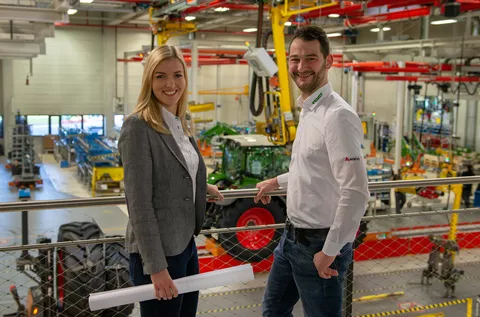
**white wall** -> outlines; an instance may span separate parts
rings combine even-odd
[[[56,30],[55,38],[46,38],[46,45],[47,54],[39,56],[33,60],[33,76],[29,78],[29,85],[26,85],[26,78],[30,71],[29,61],[23,60],[15,60],[13,64],[13,80],[15,107],[25,114],[84,114],[103,113],[104,102],[103,89],[104,82],[102,33],[100,29],[93,28],[73,29],[60,29]]]

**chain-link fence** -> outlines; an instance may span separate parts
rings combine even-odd
[[[472,316],[472,306],[480,292],[480,213],[476,210],[460,212],[457,226],[451,226],[453,213],[449,211],[429,212],[408,215],[365,217],[355,245],[354,260],[345,281],[344,316],[387,316],[391,315],[412,316]],[[88,304],[88,294],[132,286],[129,274],[129,258],[123,246],[123,237],[105,237],[97,225],[87,222],[76,222],[60,226],[58,233],[58,242],[52,243],[47,239],[40,239],[37,245],[0,248],[0,316],[69,316],[73,317],[94,316],[139,316],[138,303],[91,313]],[[197,315],[205,316],[261,316],[261,303],[273,258],[272,252],[282,237],[282,224],[268,226],[206,230],[196,238],[201,272],[216,270],[250,262],[255,270],[255,280],[245,284],[224,286],[201,291]],[[293,312],[294,316],[304,316],[299,302]],[[26,308],[26,315],[17,313]],[[18,294],[19,302],[15,301],[14,294]]]

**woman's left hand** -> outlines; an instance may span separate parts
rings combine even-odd
[[[208,202],[213,202],[217,200],[223,201],[224,197],[220,192],[217,186],[215,185],[207,184],[207,193],[216,197],[216,199],[208,199]]]

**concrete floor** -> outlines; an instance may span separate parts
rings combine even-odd
[[[450,300],[443,298],[444,288],[440,281],[434,281],[431,287],[419,285],[422,270],[426,267],[427,255],[370,261],[355,262],[354,299],[367,295],[380,294],[403,291],[405,294],[372,301],[355,301],[353,308],[354,316],[394,310],[412,305],[426,305]],[[33,244],[39,235],[48,236],[55,242],[58,228],[63,223],[74,221],[96,221],[107,235],[124,234],[127,221],[125,206],[103,206],[99,207],[36,211],[29,212],[29,242]],[[202,292],[197,315],[208,316],[242,316],[246,317],[261,316],[261,300],[268,274],[259,274],[253,282],[246,285],[235,285]],[[61,169],[49,154],[42,157],[43,163],[41,170],[44,181],[43,187],[33,192],[32,199],[42,200],[78,197],[91,197],[86,188],[76,179],[76,168]],[[23,297],[26,293],[27,286],[34,284],[27,277],[15,271],[14,262],[17,255],[9,254],[0,254],[0,316],[13,311],[16,306],[8,292],[8,288],[12,282],[23,287],[18,289]],[[480,250],[465,250],[455,259],[458,267],[465,270],[465,274],[457,285],[456,295],[460,298],[476,296],[480,287]],[[21,245],[21,213],[0,213],[0,246]],[[378,231],[382,228],[405,227],[416,225],[438,223],[447,223],[447,216],[433,216],[411,219],[405,218],[380,222],[369,227]],[[17,201],[16,190],[8,188],[9,174],[2,165],[0,169],[0,202]],[[447,316],[460,317],[465,315],[465,304],[429,311],[424,313],[443,311]],[[479,221],[478,212],[462,216],[462,221]],[[301,304],[297,303],[293,316],[303,316]],[[419,312],[402,316],[418,316]],[[133,316],[140,316],[137,307]],[[413,206],[410,210],[417,211]]]

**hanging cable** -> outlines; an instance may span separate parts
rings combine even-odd
[[[259,116],[263,111],[264,106],[263,91],[263,83],[262,78],[257,76],[255,72],[253,72],[252,80],[251,84],[250,105],[250,110],[253,116]],[[256,45],[257,48],[261,47],[262,43],[262,33],[264,4],[263,0],[260,0],[258,4],[258,18],[257,22]],[[258,94],[259,98],[258,103],[258,108],[256,108],[255,103],[256,87],[258,84]]]

